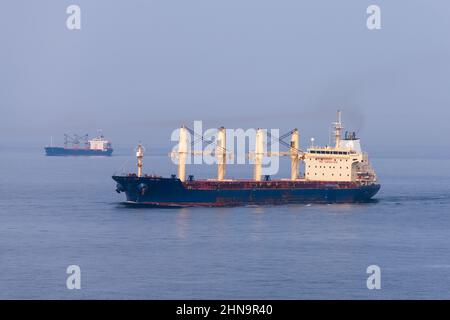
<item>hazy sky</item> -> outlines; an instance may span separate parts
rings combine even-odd
[[[282,132],[298,126],[304,146],[312,135],[321,143],[328,143],[328,127],[338,107],[344,111],[344,124],[358,131],[366,147],[391,149],[408,147],[450,148],[450,62],[450,2],[446,0],[415,1],[351,0],[151,0],[74,0],[70,1],[56,0],[3,0],[0,5],[0,117],[1,143],[12,141],[45,145],[51,135],[61,143],[63,133],[94,133],[100,127],[115,145],[133,144],[141,139],[146,145],[170,146],[170,132],[181,124],[190,125],[193,120],[203,120],[206,127],[248,128],[253,127],[280,128]],[[371,4],[380,5],[382,15],[382,30],[369,31],[366,26],[366,8]],[[74,3],[81,7],[81,30],[71,31],[66,28],[66,7]]]

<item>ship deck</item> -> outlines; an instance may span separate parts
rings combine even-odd
[[[337,188],[342,189],[351,189],[360,187],[363,183],[348,181],[313,181],[302,178],[294,180],[284,179],[279,179],[256,181],[252,179],[229,179],[225,180],[207,179],[189,180],[182,182],[177,178],[167,178],[159,176],[147,175],[140,177],[134,174],[130,174],[122,177],[116,177],[120,180],[138,180],[142,182],[155,182],[159,181],[169,183],[172,181],[183,186],[185,188],[189,190],[219,190],[260,189],[296,189],[300,188],[307,189],[333,189]]]
[[[344,188],[354,188],[358,186],[356,183],[352,182],[321,181],[311,181],[303,179],[291,180],[284,180],[284,179],[264,181],[258,181],[247,179],[227,180],[223,181],[213,180],[196,180],[183,182],[184,187],[188,189],[205,190],[216,190],[221,188],[230,190],[235,189],[285,189],[308,188],[337,188],[335,187]]]

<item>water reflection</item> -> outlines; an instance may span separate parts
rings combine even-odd
[[[181,208],[176,210],[178,210],[178,212],[176,216],[176,224],[177,236],[180,238],[185,239],[186,237],[189,226],[189,208]]]

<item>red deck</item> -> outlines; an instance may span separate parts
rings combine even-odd
[[[312,189],[332,187],[342,189],[346,189],[355,188],[359,186],[358,184],[353,182],[317,181],[298,180],[294,181],[288,180],[277,180],[265,181],[243,180],[221,181],[213,180],[196,180],[192,181],[187,181],[182,183],[187,189],[206,190],[229,189],[227,190],[246,189],[295,189],[299,188],[306,189]]]

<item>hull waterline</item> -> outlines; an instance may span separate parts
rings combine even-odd
[[[102,150],[82,149],[69,148],[57,147],[47,147],[46,146],[45,151],[46,156],[111,156],[113,151],[113,149]]]
[[[370,201],[380,188],[380,184],[360,185],[356,183],[312,182],[303,180],[295,181],[280,180],[255,182],[247,180],[223,182],[205,180],[182,182],[178,179],[174,178],[123,176],[112,176],[117,183],[117,193],[125,192],[127,200],[124,204],[128,206],[139,207],[161,207],[168,208],[191,207],[217,207],[259,205],[277,205],[299,203],[354,203]]]

